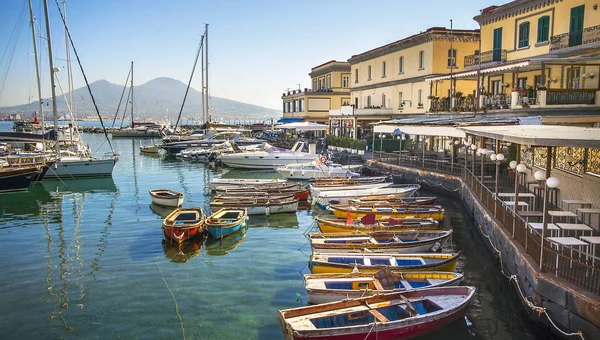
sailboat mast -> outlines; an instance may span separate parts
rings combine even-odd
[[[209,80],[208,63],[209,65],[208,58],[208,24],[205,24],[205,32],[204,36],[205,42],[205,50],[206,76],[206,122],[208,123],[210,119],[209,110],[209,93],[208,91],[209,87],[209,83],[208,78]]]
[[[206,118],[205,120],[206,115],[205,106],[206,101],[205,98],[205,88],[204,69],[205,65],[204,64],[204,55],[201,50],[200,54],[201,58],[201,76],[202,80],[201,82],[202,88],[201,86],[202,100],[202,122],[206,124]],[[201,36],[201,41],[205,40],[204,39],[204,35]],[[203,45],[202,43],[201,46]]]
[[[70,46],[67,31],[65,28],[65,44],[66,56],[67,70],[68,84],[69,98],[71,110],[70,114],[72,115],[72,120],[75,127],[76,121],[76,110],[74,96],[75,98],[74,91],[73,82],[71,61],[70,56]],[[65,22],[66,20],[66,1],[63,0],[63,9],[65,17]],[[66,27],[66,21],[64,26]]]
[[[35,30],[34,20],[34,16],[32,7],[31,0],[29,0],[30,18],[32,34],[33,46],[35,64],[38,94],[39,112],[41,116],[42,126],[42,134],[45,134],[44,118],[42,98],[40,77],[39,68],[37,49]],[[45,148],[45,144],[43,147]]]
[[[56,140],[55,145],[58,156],[60,156],[60,153],[58,137],[58,127],[57,112],[56,97],[55,86],[54,71],[53,58],[49,17],[48,5],[47,0],[43,0],[44,6],[45,21],[46,27],[47,40],[48,46],[47,44],[49,59],[50,78],[51,84],[51,92],[53,116],[54,129],[56,136]]]
[[[131,87],[130,91],[131,105],[131,127],[133,130],[134,126],[134,96],[133,98],[134,92],[133,73],[133,60],[131,63]]]

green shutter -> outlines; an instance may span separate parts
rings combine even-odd
[[[585,5],[580,5],[582,6],[575,7],[571,9],[570,25],[569,40],[569,46],[574,46],[581,45],[582,43],[583,26]]]
[[[518,47],[520,48],[529,46],[529,22],[526,22],[519,25],[519,40]]]
[[[537,41],[538,43],[543,42],[545,42],[549,40],[549,16],[544,16],[538,19],[538,28]]]

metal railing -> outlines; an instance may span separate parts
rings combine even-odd
[[[550,42],[550,51],[557,50],[574,46],[583,45],[595,42],[600,41],[600,25],[590,27],[586,28],[581,32],[569,32],[557,35],[551,37]],[[581,34],[581,39],[576,35]]]
[[[497,49],[493,50],[487,51],[480,54],[476,54],[468,55],[464,57],[464,68],[475,66],[479,65],[479,58],[481,58],[481,64],[493,62],[505,62],[507,59],[507,50],[503,49]]]
[[[543,271],[552,274],[596,294],[600,294],[600,258],[572,247],[561,247],[546,238],[544,240],[543,263],[540,267],[541,242],[542,238],[541,233],[530,227],[527,221],[517,214],[479,180],[478,176],[462,164],[457,162],[449,162],[445,160],[426,159],[421,156],[407,156],[396,153],[374,152],[374,160],[389,164],[402,166],[448,174],[461,178],[465,185],[470,189],[482,206],[486,208],[499,224],[524,250]]]
[[[562,105],[573,104],[594,105],[595,103],[596,89],[564,89],[559,90],[551,89],[547,91],[546,105]]]

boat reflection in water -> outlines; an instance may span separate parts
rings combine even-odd
[[[202,233],[200,236],[187,240],[183,242],[179,243],[170,239],[162,239],[163,247],[165,254],[165,256],[171,260],[171,262],[184,263],[191,259],[199,254],[207,238],[207,233]]]
[[[211,236],[208,237],[206,243],[205,247],[207,255],[212,256],[221,256],[226,255],[232,250],[238,247],[246,237],[247,227],[248,226],[244,226],[237,231],[222,238],[215,238]]]
[[[149,206],[151,211],[160,217],[164,219],[165,218],[172,212],[177,208],[171,207],[162,206],[152,203]]]
[[[112,177],[107,177],[103,178],[90,178],[75,180],[45,180],[35,185],[37,186],[41,185],[49,192],[66,192],[81,193],[110,192],[116,192],[117,188]]]
[[[299,223],[297,214],[275,214],[270,216],[262,215],[255,215],[249,216],[249,219],[247,223],[248,227],[259,227],[282,228],[299,228]]]

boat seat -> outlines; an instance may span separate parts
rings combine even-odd
[[[377,310],[372,309],[368,311],[379,321],[382,322],[389,322],[388,318],[387,318]]]
[[[415,287],[412,287],[411,283],[410,283],[406,280],[404,279],[400,281],[405,288],[406,289],[408,290],[413,288]]]

